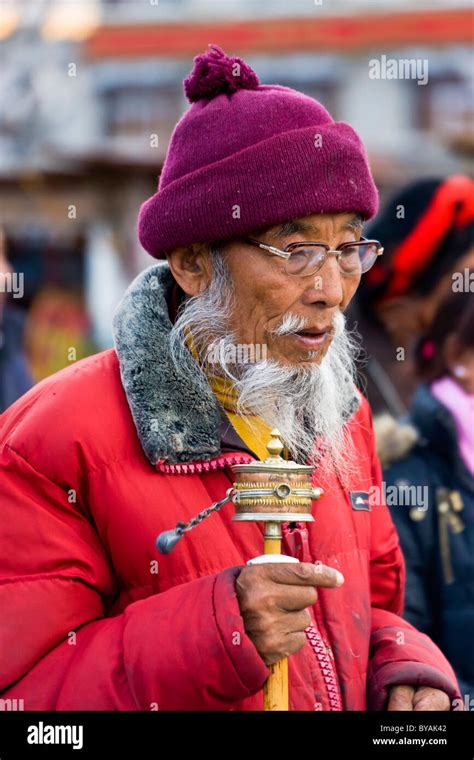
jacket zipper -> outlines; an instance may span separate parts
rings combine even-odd
[[[177,463],[173,464],[167,463],[164,458],[158,460],[155,466],[158,471],[167,474],[196,474],[224,469],[227,465],[241,464],[245,464],[256,460],[249,455],[244,453],[233,452],[228,454],[223,454],[206,461],[199,461],[184,463]]]
[[[455,535],[461,533],[465,527],[463,522],[456,512],[461,510],[463,505],[451,499],[451,495],[447,489],[438,489],[436,498],[437,502],[439,541],[444,580],[447,585],[451,584],[455,581],[454,570],[453,571],[449,532]]]
[[[164,457],[157,460],[155,467],[158,471],[167,474],[196,474],[224,469],[227,465],[242,464],[246,464],[256,460],[256,458],[243,452],[228,452],[217,456],[205,461],[198,461],[183,463],[168,463]],[[320,442],[316,442],[317,449],[321,459],[326,451],[326,446]]]
[[[318,602],[310,611],[311,622],[305,631],[308,642],[318,662],[327,693],[331,711],[342,711],[342,701],[339,683],[334,663],[334,657],[331,648],[328,643],[328,635],[321,616]],[[288,524],[283,524],[283,533],[289,548],[293,550],[293,556],[304,562],[313,562],[309,548],[307,527],[302,523],[296,523],[296,528],[289,528]]]

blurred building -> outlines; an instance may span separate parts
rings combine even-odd
[[[376,180],[383,192],[414,177],[468,170],[472,154],[472,54],[469,50],[473,15],[470,2],[388,0],[375,3],[341,0],[319,2],[275,0],[269,5],[253,0],[227,0],[219,4],[208,0],[71,0],[37,0],[33,3],[3,0],[7,13],[0,19],[0,201],[12,262],[24,272],[29,302],[49,288],[70,295],[83,310],[84,350],[110,345],[110,315],[127,282],[149,261],[136,240],[135,227],[139,204],[154,191],[173,126],[187,106],[181,85],[191,66],[193,57],[214,42],[230,53],[243,56],[256,69],[263,83],[278,82],[301,90],[321,100],[337,119],[349,121],[360,133],[367,145]],[[428,60],[428,82],[420,85],[415,79],[370,79],[369,61],[382,58]]]
[[[84,44],[100,92],[110,136],[124,146],[127,138],[135,153],[145,147],[139,137],[158,130],[164,153],[171,127],[185,104],[179,84],[189,70],[192,57],[213,41],[235,54],[243,55],[257,70],[262,82],[280,82],[320,98],[337,118],[348,120],[361,132],[375,161],[382,182],[389,184],[426,173],[460,169],[467,166],[473,111],[471,34],[473,15],[470,3],[445,0],[430,3],[386,0],[376,3],[341,0],[313,2],[293,0],[289,17],[287,1],[279,0],[266,5],[255,0],[227,0],[221,4],[206,0],[147,0],[104,0],[102,22]],[[427,59],[429,72],[428,84],[420,86],[414,79],[370,80],[368,74],[369,61],[382,55],[396,59]]]

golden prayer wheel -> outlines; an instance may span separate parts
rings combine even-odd
[[[300,465],[291,460],[286,460],[281,457],[283,449],[279,431],[275,429],[270,432],[271,439],[267,447],[269,454],[266,460],[231,466],[235,476],[233,501],[235,505],[234,521],[265,521],[264,542],[264,555],[269,555],[252,560],[247,564],[255,564],[265,561],[272,562],[281,561],[277,555],[281,556],[281,522],[314,521],[311,513],[312,501],[321,498],[323,491],[312,486],[313,466]],[[264,687],[264,709],[270,711],[288,711],[288,659],[284,658],[270,667],[270,673]],[[291,557],[285,557],[283,561],[296,561]]]
[[[314,521],[311,511],[312,501],[320,498],[323,494],[322,490],[311,485],[314,467],[281,458],[283,447],[278,429],[271,430],[271,439],[267,447],[269,455],[265,460],[231,466],[235,479],[233,487],[229,488],[224,498],[203,510],[188,522],[178,522],[174,529],[161,532],[156,539],[156,548],[163,555],[169,554],[184,535],[232,500],[235,506],[234,521],[252,521],[265,523],[264,538],[264,554],[247,562],[251,565],[266,562],[299,562],[293,557],[281,554],[281,522]],[[288,711],[288,660],[285,658],[270,667],[270,673],[264,687],[264,709],[272,711]]]

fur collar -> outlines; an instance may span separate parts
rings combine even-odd
[[[221,454],[221,415],[218,403],[204,375],[190,354],[186,353],[178,372],[173,362],[169,342],[169,333],[172,326],[168,309],[168,301],[174,281],[166,261],[151,266],[136,277],[126,291],[116,310],[113,321],[113,336],[119,363],[122,383],[142,447],[149,461],[154,465],[163,461],[172,464],[209,460]],[[353,392],[350,416],[358,409],[360,397],[353,385],[342,392]]]
[[[397,420],[389,414],[385,413],[374,417],[374,428],[377,451],[382,467],[388,467],[407,456],[418,442],[420,438],[419,433],[415,427],[407,420]]]
[[[217,401],[203,374],[190,354],[185,356],[179,373],[172,360],[168,337],[172,325],[168,312],[167,297],[174,282],[168,264],[165,262],[153,265],[137,276],[125,293],[116,310],[113,321],[114,342],[119,362],[122,382],[136,427],[138,436],[147,458],[154,466],[161,458],[172,463],[211,459],[220,453],[220,413]]]

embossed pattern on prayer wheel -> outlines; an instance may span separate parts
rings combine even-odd
[[[232,467],[235,478],[234,487],[236,494],[234,498],[235,508],[234,520],[243,520],[312,521],[311,509],[312,501],[321,497],[323,491],[314,487],[311,481],[314,468],[307,465],[299,465],[291,460],[284,460],[281,456],[283,447],[278,430],[272,430],[270,442],[267,447],[270,456],[265,460]]]

